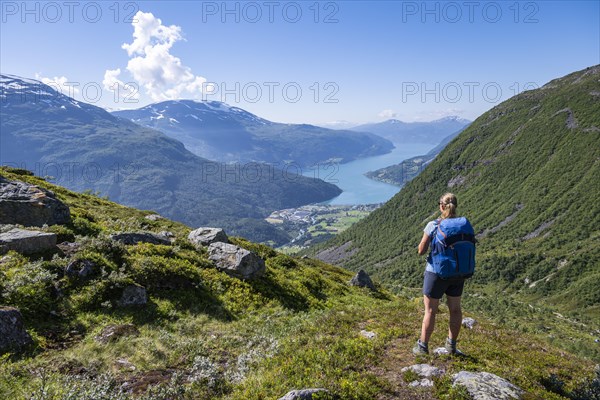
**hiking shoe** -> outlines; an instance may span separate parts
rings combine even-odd
[[[424,343],[419,340],[421,339],[419,339],[413,349],[413,354],[418,355],[425,355],[429,354],[428,345],[427,343]]]
[[[445,344],[445,348],[450,354],[462,356],[465,355],[462,351],[458,350],[456,346],[457,342],[456,341],[449,338],[448,337]]]

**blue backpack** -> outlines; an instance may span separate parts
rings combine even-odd
[[[438,225],[432,234],[430,260],[436,274],[442,279],[467,278],[473,276],[475,265],[475,245],[476,241],[473,228],[467,218],[463,217],[457,218],[450,218],[439,220]]]

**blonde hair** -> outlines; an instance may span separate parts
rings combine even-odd
[[[458,204],[456,196],[452,193],[446,193],[440,197],[439,203],[442,207],[442,212],[441,217],[442,219],[451,218],[456,218],[456,209]]]

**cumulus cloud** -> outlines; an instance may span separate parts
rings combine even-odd
[[[126,68],[133,78],[154,101],[159,101],[182,98],[196,98],[201,96],[203,84],[207,82],[205,78],[194,74],[190,67],[183,65],[181,59],[171,54],[171,47],[178,41],[182,40],[181,28],[175,25],[167,26],[162,23],[161,19],[157,18],[151,13],[137,11],[132,23],[134,29],[132,42],[123,44],[122,47],[130,57]],[[124,84],[117,78],[121,72],[119,68],[114,70],[106,70],[104,80],[109,84]]]
[[[39,73],[35,73],[35,78],[45,84],[62,94],[70,97],[74,97],[80,93],[80,90],[78,89],[79,83],[70,81],[67,77],[64,76],[51,78],[41,76]]]
[[[121,70],[122,69],[118,68],[114,70],[106,70],[102,83],[105,89],[111,91],[115,93],[115,99],[120,100],[124,102],[136,102],[139,98],[139,90],[138,85],[132,82],[126,84],[117,77],[121,74]]]
[[[383,118],[387,118],[387,119],[391,118],[395,118],[397,115],[398,114],[394,111],[390,109],[385,109],[378,114],[379,117]]]

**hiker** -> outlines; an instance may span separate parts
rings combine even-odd
[[[441,298],[445,293],[450,315],[449,330],[445,345],[446,350],[452,354],[464,354],[455,347],[461,326],[462,319],[461,300],[465,279],[471,276],[474,270],[475,241],[473,228],[465,217],[457,217],[456,212],[458,203],[455,195],[451,193],[445,193],[439,200],[440,218],[429,222],[424,229],[424,234],[418,246],[418,255],[425,255],[431,246],[431,251],[428,256],[424,276],[423,291],[425,312],[420,336],[413,350],[413,354],[428,354],[429,350],[428,346],[429,340],[434,330],[436,315]]]

